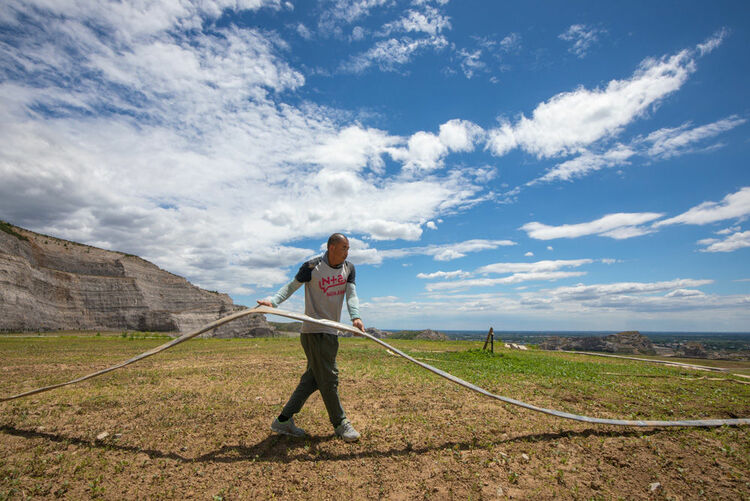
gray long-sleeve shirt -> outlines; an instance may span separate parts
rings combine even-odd
[[[342,305],[345,297],[349,314],[352,320],[359,318],[359,301],[356,293],[355,278],[355,268],[352,263],[345,261],[337,267],[332,267],[328,262],[328,252],[321,256],[304,263],[300,268],[294,279],[280,289],[271,299],[274,308],[290,297],[290,296],[305,283],[305,314],[311,317],[336,321],[340,321]],[[336,333],[336,329],[305,322],[302,328],[302,333],[319,332]]]

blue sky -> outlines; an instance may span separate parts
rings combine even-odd
[[[749,159],[750,11],[745,2],[524,2],[344,0],[206,0],[201,2],[7,1],[0,15],[0,218],[39,232],[141,256],[206,288],[229,293],[237,303],[250,305],[289,281],[302,261],[318,253],[330,232],[349,234],[365,324],[385,328],[616,330],[750,331],[750,188]],[[301,311],[303,295],[298,292],[285,307]]]

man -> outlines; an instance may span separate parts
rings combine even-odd
[[[326,253],[303,264],[293,280],[280,289],[272,298],[256,301],[261,305],[276,307],[291,296],[301,285],[305,283],[305,314],[313,318],[339,321],[345,296],[347,307],[353,325],[364,332],[364,326],[359,314],[359,302],[356,294],[354,265],[347,261],[349,246],[347,237],[339,233],[335,233],[328,238]],[[277,433],[300,437],[306,435],[305,431],[294,424],[293,415],[300,411],[309,396],[319,390],[337,436],[348,442],[355,442],[361,437],[346,417],[338,396],[338,371],[336,359],[339,344],[336,329],[303,322],[300,339],[307,358],[307,367],[291,397],[271,426],[271,430]]]

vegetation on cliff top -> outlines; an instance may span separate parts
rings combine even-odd
[[[0,230],[13,236],[19,239],[24,241],[28,241],[28,238],[21,234],[16,231],[14,226],[4,221],[0,220]]]

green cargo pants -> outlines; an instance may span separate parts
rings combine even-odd
[[[328,412],[329,418],[333,426],[337,427],[345,417],[338,395],[338,369],[336,363],[339,341],[336,335],[324,333],[301,333],[300,339],[307,358],[307,367],[297,387],[281,412],[285,416],[290,417],[299,412],[310,395],[318,389]]]

